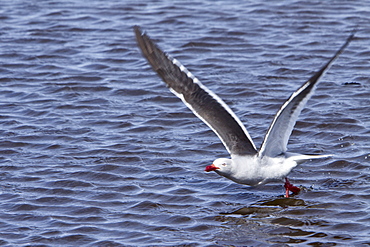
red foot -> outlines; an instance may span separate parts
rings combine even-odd
[[[286,190],[286,192],[285,197],[288,198],[289,198],[289,191],[293,192],[293,194],[298,194],[300,192],[300,188],[297,187],[291,184],[287,178],[285,178],[286,182],[285,181],[284,187]]]

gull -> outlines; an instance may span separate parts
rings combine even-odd
[[[271,182],[284,181],[285,197],[289,197],[289,193],[298,194],[300,189],[289,182],[287,175],[299,164],[307,160],[328,157],[332,155],[309,155],[287,152],[288,141],[299,115],[307,102],[313,94],[320,79],[354,38],[354,33],[350,35],[342,46],[329,61],[289,97],[276,113],[259,149],[257,149],[250,135],[240,120],[221,98],[205,86],[177,60],[161,50],[139,26],[135,26],[134,30],[138,45],[143,55],[148,61],[152,68],[166,84],[173,93],[182,100],[185,105],[199,118],[212,129],[222,142],[229,154],[231,159],[227,158],[217,158],[212,165],[206,166],[205,172],[213,171],[237,183],[252,186],[262,185]]]

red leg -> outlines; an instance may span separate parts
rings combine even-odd
[[[286,198],[289,198],[289,190],[290,189],[286,188],[285,195]],[[284,187],[285,187],[285,186],[284,185]]]
[[[284,187],[286,190],[285,197],[288,198],[289,196],[289,191],[293,192],[293,194],[298,194],[300,190],[301,189],[293,185],[289,182],[288,178],[285,178],[285,182],[286,181],[284,185]]]

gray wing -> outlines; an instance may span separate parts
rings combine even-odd
[[[283,153],[286,152],[289,138],[299,115],[308,100],[310,99],[314,92],[317,84],[319,80],[348,45],[355,35],[351,34],[347,39],[345,43],[327,63],[294,93],[290,97],[281,107],[275,116],[271,125],[270,126],[259,151],[259,156],[265,156],[274,157]]]
[[[206,87],[196,78],[178,61],[172,58],[161,50],[157,46],[146,34],[141,31],[140,27],[136,26],[134,28],[138,44],[143,54],[151,65],[153,69],[162,79],[174,94],[180,98],[185,104],[190,109],[217,134],[230,154],[241,155],[251,155],[257,153],[256,148],[249,134],[241,122],[229,107],[225,104],[223,100]]]

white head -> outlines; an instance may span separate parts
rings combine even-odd
[[[215,160],[212,165],[207,166],[205,169],[206,172],[214,171],[223,176],[231,174],[232,166],[233,163],[231,159],[223,158],[219,158]]]

